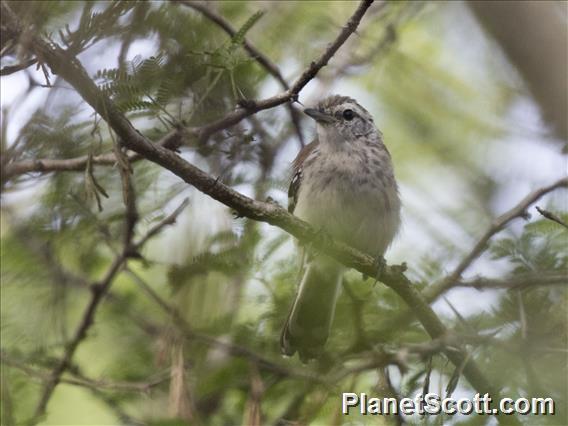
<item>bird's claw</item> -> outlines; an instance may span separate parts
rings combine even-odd
[[[385,269],[387,264],[385,259],[382,255],[378,255],[375,259],[374,264],[374,268],[376,272],[375,279],[375,283],[379,281]]]
[[[316,230],[312,239],[306,244],[306,248],[313,253],[314,246],[325,246],[329,244],[332,240],[330,236],[322,226]]]
[[[271,204],[279,206],[279,204],[276,200],[269,196],[267,198],[266,196],[265,202]]]

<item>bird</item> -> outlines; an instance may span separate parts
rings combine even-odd
[[[349,245],[384,262],[383,256],[399,230],[401,203],[390,154],[383,141],[382,133],[378,130],[370,113],[354,99],[348,96],[332,95],[322,100],[313,108],[305,108],[304,113],[316,121],[316,137],[312,142],[302,148],[292,164],[292,176],[288,193],[288,211],[333,238]],[[282,355],[293,356],[297,351],[302,363],[320,357],[330,332],[345,267],[326,255],[308,251],[303,258],[302,272],[296,295],[281,333],[280,342]]]

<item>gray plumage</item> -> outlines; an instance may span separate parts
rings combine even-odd
[[[338,239],[374,257],[382,256],[396,235],[400,224],[400,201],[389,152],[383,142],[381,133],[376,127],[370,114],[352,98],[341,96],[332,96],[319,103],[315,109],[306,109],[305,112],[317,121],[317,137],[313,142],[302,149],[293,164],[294,175],[289,189],[289,210],[297,216]],[[321,254],[308,254],[299,288],[281,336],[281,349],[284,354],[293,355],[297,350],[302,360],[318,357],[328,337],[341,284],[341,278],[344,268],[337,262]]]

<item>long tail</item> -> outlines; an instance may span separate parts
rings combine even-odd
[[[335,306],[341,283],[342,268],[334,262],[315,259],[307,265],[304,273],[294,302],[282,331],[280,340],[282,353],[291,357],[297,350],[301,360],[305,362],[319,355],[328,337],[335,310]]]

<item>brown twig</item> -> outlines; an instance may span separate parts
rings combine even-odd
[[[8,66],[6,66],[0,69],[0,76],[5,76],[10,75],[17,72],[25,69],[33,65],[37,62],[37,58],[32,58],[22,63],[14,65]]]
[[[555,214],[551,212],[541,208],[538,206],[536,206],[536,210],[544,217],[561,225],[566,228],[568,228],[568,224]]]
[[[108,390],[123,392],[140,392],[145,393],[157,386],[169,380],[169,373],[164,371],[151,377],[146,380],[133,382],[117,382],[106,379],[92,379],[72,371],[71,372],[72,377],[62,377],[59,382],[91,389]],[[50,371],[43,371],[40,369],[34,368],[18,360],[14,356],[10,356],[3,351],[0,354],[1,361],[8,366],[15,368],[22,371],[27,375],[31,377],[36,378],[43,382],[50,380],[51,376]]]
[[[93,156],[86,155],[68,159],[45,159],[23,160],[5,164],[2,168],[1,175],[2,184],[11,178],[28,173],[46,173],[62,171],[84,171],[89,162],[94,165],[114,166],[117,164],[116,155],[112,152],[109,153]],[[157,144],[173,150],[178,149],[182,135],[181,132],[170,132],[157,142]],[[127,158],[130,163],[136,162],[145,158],[135,153],[128,153]]]
[[[559,188],[564,188],[568,187],[568,178],[562,178],[554,183],[536,190],[530,193],[511,209],[496,218],[471,250],[451,273],[439,283],[427,288],[424,292],[424,296],[430,303],[437,299],[440,295],[455,285],[465,270],[486,250],[489,240],[496,234],[502,230],[512,221],[517,218],[526,217],[528,208],[546,194]]]
[[[317,74],[329,61],[350,36],[355,32],[361,20],[374,0],[363,0],[336,38],[316,61],[311,62],[309,66],[292,85],[289,89],[275,96],[258,101],[251,101],[247,103],[247,108],[240,108],[228,114],[224,117],[209,124],[197,128],[189,129],[189,132],[195,134],[202,140],[206,139],[213,133],[231,126],[237,123],[248,116],[260,111],[278,106],[287,102],[295,100],[300,92]]]
[[[566,273],[540,274],[531,273],[514,276],[506,279],[494,279],[481,277],[466,281],[459,280],[454,283],[454,287],[468,287],[478,289],[493,289],[497,288],[508,289],[520,289],[530,287],[553,285],[568,285],[568,278]]]
[[[133,173],[133,169],[125,152],[123,152],[121,147],[118,142],[114,138],[112,128],[108,131],[113,139],[114,151],[121,177],[123,201],[125,206],[125,223],[124,244],[125,250],[131,256],[135,255],[139,256],[139,254],[131,251],[131,245],[134,235],[134,229],[139,218],[136,202],[136,195],[133,183],[131,178]]]

